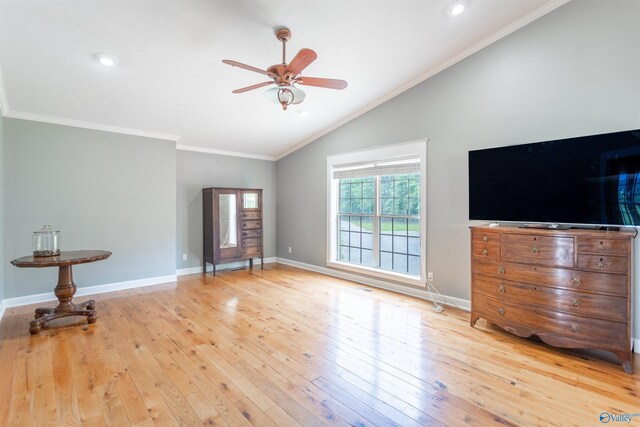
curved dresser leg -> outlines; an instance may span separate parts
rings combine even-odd
[[[631,361],[631,352],[623,351],[617,351],[613,353],[618,357],[618,358],[626,374],[633,374],[633,369]]]

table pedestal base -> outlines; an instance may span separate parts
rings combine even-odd
[[[89,324],[95,323],[97,319],[97,314],[95,308],[95,301],[91,300],[78,304],[72,303],[72,298],[76,291],[76,286],[73,281],[71,265],[59,266],[59,273],[58,282],[54,292],[59,302],[58,306],[54,308],[37,308],[35,311],[35,320],[30,322],[30,333],[33,335],[38,334],[48,321],[69,316],[86,316]]]

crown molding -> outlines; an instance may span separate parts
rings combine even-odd
[[[212,149],[203,147],[180,144],[176,144],[176,149],[178,150],[195,152],[218,155],[236,157],[261,160],[274,161],[278,159],[273,156],[262,155],[242,152],[229,151],[225,150]]]
[[[9,110],[7,113],[4,113],[4,117],[18,119],[55,124],[59,125],[116,133],[150,138],[177,142],[180,138],[179,136],[157,132],[108,125],[92,122],[43,115]]]
[[[276,160],[279,160],[351,121],[404,92],[488,46],[545,15],[565,4],[571,0],[552,0],[542,6],[494,33],[454,56],[432,68],[409,82],[402,85],[347,117],[337,122],[295,145],[276,156]]]

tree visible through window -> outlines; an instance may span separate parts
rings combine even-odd
[[[368,177],[344,179],[339,179],[339,201],[338,218],[339,244],[338,261],[379,268],[390,271],[420,276],[420,246],[421,242],[420,229],[420,173],[396,175],[376,175]]]

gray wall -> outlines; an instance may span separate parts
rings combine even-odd
[[[326,240],[326,155],[428,137],[427,242],[427,269],[434,272],[436,286],[446,295],[470,299],[470,284],[467,153],[471,149],[527,143],[559,138],[640,128],[640,31],[638,25],[640,2],[634,1],[609,3],[596,0],[582,0],[569,3],[314,142],[278,161],[277,256],[319,266],[325,266]],[[287,254],[287,246],[292,246],[293,254]]]
[[[257,160],[185,151],[177,151],[177,238],[176,261],[177,269],[202,266],[202,187],[230,187],[263,188],[264,242],[265,257],[274,257],[276,252],[276,163],[272,161]],[[188,255],[188,261],[181,260],[184,253]]]
[[[74,280],[79,287],[112,283],[175,274],[176,156],[175,142],[6,118],[4,122],[4,257],[4,298],[52,292],[58,274],[53,268],[37,269],[19,269],[9,265],[10,260],[31,253],[31,232],[45,224],[50,224],[61,231],[61,250],[104,249],[114,253],[108,260],[74,267]]]
[[[4,285],[3,274],[4,268],[3,245],[4,239],[3,228],[4,206],[3,202],[4,196],[4,181],[2,177],[4,169],[4,119],[1,113],[0,115],[0,304],[1,306],[4,296]]]

